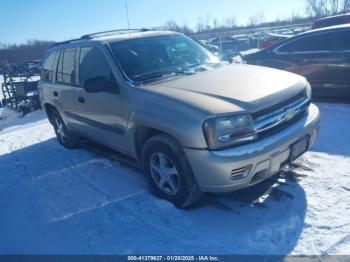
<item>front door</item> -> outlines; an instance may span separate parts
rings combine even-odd
[[[78,115],[74,117],[81,122],[80,132],[89,138],[114,149],[128,153],[127,145],[125,141],[125,133],[126,117],[124,111],[125,95],[120,88],[111,69],[111,67],[102,50],[94,46],[85,46],[79,48],[79,54],[78,63],[79,87],[76,92],[76,96],[79,106]],[[95,89],[90,89],[86,88],[89,83],[94,83]],[[99,79],[106,80],[99,87],[98,82]],[[107,82],[111,89],[106,89],[104,83]]]

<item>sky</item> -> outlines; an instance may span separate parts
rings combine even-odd
[[[114,29],[127,28],[127,22],[125,8],[125,1],[128,5],[130,28],[152,27],[159,26],[168,20],[174,20],[181,25],[185,23],[194,28],[200,19],[209,16],[216,19],[220,22],[225,18],[234,16],[238,24],[243,25],[247,23],[250,16],[262,13],[265,21],[289,17],[294,10],[303,16],[305,8],[305,0],[286,1],[282,0],[248,0],[242,1],[238,0],[98,0],[0,0],[1,13],[0,18],[0,43],[6,44],[21,43],[34,39],[60,41],[78,37],[84,34],[101,31]]]

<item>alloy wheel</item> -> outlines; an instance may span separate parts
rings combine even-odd
[[[161,152],[157,152],[152,155],[150,159],[150,164],[151,174],[154,181],[160,190],[169,195],[174,195],[178,193],[180,186],[180,177],[176,168],[172,160],[168,156]]]
[[[55,120],[56,133],[59,139],[62,143],[65,143],[66,141],[66,136],[64,130],[64,126],[61,120],[57,118]]]

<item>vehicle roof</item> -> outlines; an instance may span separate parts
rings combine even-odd
[[[350,24],[340,24],[342,25],[338,25],[327,27],[316,29],[311,30],[304,32],[301,33],[283,40],[279,41],[276,43],[270,46],[268,49],[273,49],[279,46],[292,40],[296,39],[300,37],[311,35],[316,33],[321,32],[335,31],[343,29],[350,29]]]
[[[315,20],[315,22],[323,21],[326,20],[330,20],[336,18],[346,17],[350,16],[350,13],[346,13],[344,14],[340,14],[332,16],[330,16],[322,18]]]
[[[331,31],[341,29],[350,29],[350,24],[339,24],[341,25],[337,25],[326,27],[315,29],[304,32],[297,35],[295,36],[299,36],[309,34],[316,33],[314,32]]]
[[[144,30],[134,31],[130,31],[126,30],[121,33],[110,31],[104,32],[88,35],[83,36],[79,38],[57,43],[52,46],[48,51],[52,51],[63,48],[67,45],[75,44],[77,45],[82,44],[88,42],[98,42],[109,43],[128,40],[156,36],[169,35],[180,34],[180,33],[169,31]]]
[[[143,31],[141,32],[134,32],[122,34],[116,34],[105,36],[101,36],[93,38],[93,40],[107,42],[114,42],[127,40],[140,38],[156,36],[168,35],[175,34],[180,34],[175,32],[169,31]]]

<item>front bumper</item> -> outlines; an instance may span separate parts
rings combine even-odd
[[[233,148],[217,151],[200,150],[184,148],[185,152],[200,188],[204,192],[228,192],[251,186],[264,180],[279,172],[283,165],[288,161],[290,154],[290,146],[297,141],[309,135],[310,139],[309,147],[315,142],[320,126],[320,113],[318,108],[313,104],[311,104],[306,115],[297,122],[277,133],[253,143]]]

